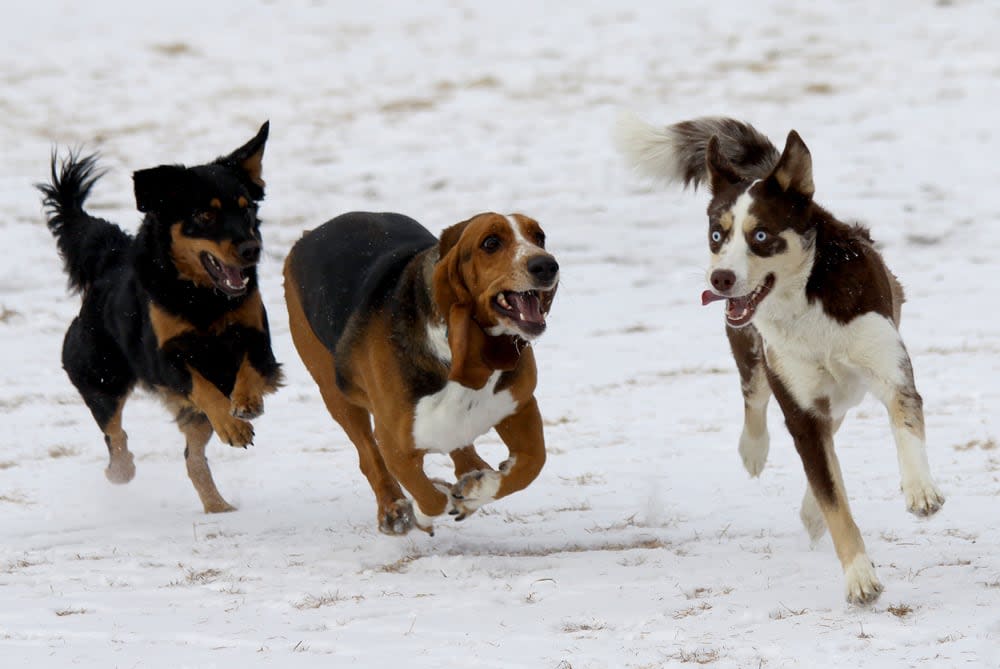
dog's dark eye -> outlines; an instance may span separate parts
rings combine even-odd
[[[712,242],[719,243],[722,239],[722,235],[721,231],[717,230],[713,230],[710,234],[710,238]]]
[[[761,229],[756,231],[753,236],[754,241],[760,243],[766,242],[769,238],[769,234],[764,230]]]
[[[539,247],[544,248],[545,246],[546,237],[543,232],[539,231],[536,236],[536,243]]]
[[[195,217],[198,222],[205,224],[210,224],[215,222],[217,218],[217,212],[213,209],[209,209],[197,213]]]
[[[481,244],[481,248],[488,253],[492,254],[500,249],[501,245],[501,240],[495,235],[490,235],[483,240]]]

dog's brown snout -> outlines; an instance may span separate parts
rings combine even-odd
[[[555,258],[550,255],[545,254],[531,257],[527,262],[527,268],[529,272],[534,277],[543,284],[550,284],[555,278],[559,270],[559,266]]]
[[[736,282],[736,277],[734,272],[730,270],[716,270],[712,272],[710,279],[713,288],[720,293],[724,293],[730,290]]]
[[[242,259],[248,263],[257,263],[261,254],[261,246],[259,242],[255,240],[248,240],[238,245],[237,252]]]

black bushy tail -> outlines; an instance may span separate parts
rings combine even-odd
[[[670,182],[678,182],[696,187],[707,179],[706,150],[710,139],[714,136],[718,138],[720,151],[741,177],[753,179],[766,177],[780,158],[780,153],[768,138],[747,123],[724,117],[703,117],[659,128],[650,125],[631,114],[625,114],[619,120],[615,132],[618,148],[635,168],[643,174]]]
[[[48,226],[56,238],[59,251],[64,263],[70,286],[75,290],[86,291],[92,283],[106,272],[122,263],[132,238],[117,226],[105,220],[90,216],[83,207],[92,187],[102,174],[96,170],[97,155],[82,156],[72,151],[61,163],[54,152],[51,161],[51,183],[36,185],[44,196],[43,203],[46,208]]]

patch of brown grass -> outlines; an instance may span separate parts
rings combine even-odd
[[[912,607],[906,604],[899,603],[901,604],[892,605],[887,608],[887,612],[899,618],[904,618],[914,611]]]
[[[682,650],[669,657],[683,663],[692,663],[702,665],[714,663],[718,660],[719,656],[718,650],[710,649],[697,649],[693,651],[686,651]]]
[[[708,602],[702,602],[701,604],[676,611],[672,615],[673,619],[677,620],[692,616],[705,611],[711,610],[714,607]]]
[[[316,609],[346,601],[360,602],[365,598],[361,595],[357,595],[350,597],[341,596],[339,592],[331,593],[328,592],[317,595],[308,595],[298,602],[292,604],[298,610]]]
[[[566,633],[575,633],[601,631],[609,628],[604,622],[594,620],[590,622],[569,622],[563,623],[561,630]]]
[[[989,451],[997,449],[997,443],[995,439],[991,438],[985,439],[976,439],[960,444],[953,446],[954,450],[962,452],[972,450],[978,448],[984,451]]]
[[[75,449],[67,446],[57,446],[49,449],[48,452],[49,457],[56,459],[59,458],[76,456],[79,452]]]

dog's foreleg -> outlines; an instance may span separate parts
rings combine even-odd
[[[865,604],[877,599],[883,588],[878,579],[859,530],[852,517],[838,459],[833,448],[833,423],[828,400],[821,398],[810,408],[802,408],[775,372],[769,370],[771,386],[785,416],[787,426],[803,464],[810,489],[828,527],[845,575],[847,600],[852,603]],[[810,502],[808,491],[803,507]]]
[[[198,494],[206,513],[217,513],[235,511],[235,507],[231,505],[221,496],[215,483],[205,455],[206,447],[213,433],[213,428],[205,415],[188,409],[182,409],[177,415],[177,423],[186,440],[184,455],[188,475]]]
[[[747,472],[753,477],[759,476],[765,466],[769,450],[769,437],[766,418],[767,408],[771,395],[771,390],[768,384],[763,356],[763,349],[761,337],[753,326],[738,329],[727,327],[726,331],[741,379],[741,388],[744,400],[744,424],[739,443],[739,452]]]
[[[206,379],[196,370],[189,365],[187,367],[191,380],[191,388],[188,398],[198,409],[206,415],[213,429],[223,442],[235,447],[244,447],[253,442],[254,431],[251,423],[232,415],[232,405],[230,399],[223,394],[215,385]]]
[[[872,317],[866,325],[864,331],[851,352],[852,361],[864,370],[873,392],[887,409],[896,446],[901,478],[901,487],[908,510],[918,516],[931,515],[940,509],[946,500],[935,484],[931,475],[926,450],[922,399],[916,388],[909,356],[897,331],[888,319]]]
[[[460,520],[484,505],[525,488],[537,477],[544,464],[546,457],[542,419],[535,398],[527,402],[519,410],[496,425],[495,430],[509,450],[508,458],[500,465],[498,470],[486,469],[470,471],[463,475],[452,488],[452,502],[455,507],[453,514]]]

